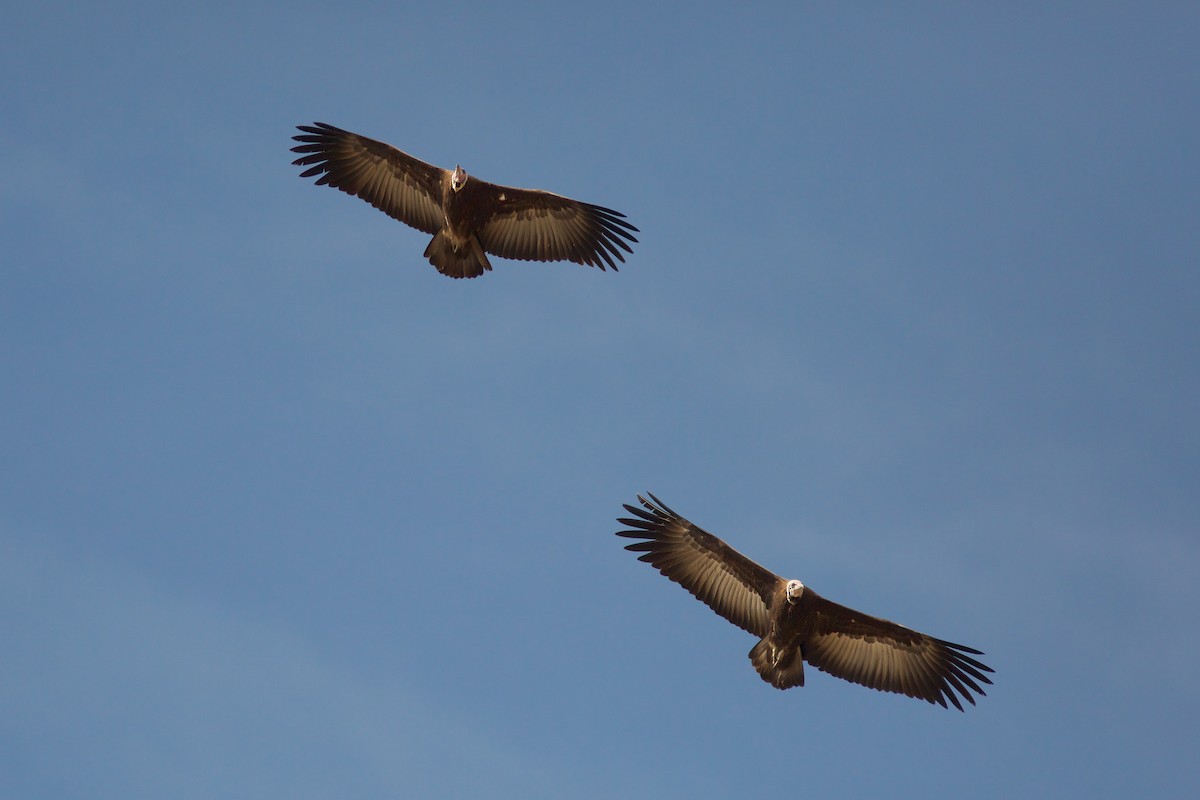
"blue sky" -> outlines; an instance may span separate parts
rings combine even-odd
[[[444,5],[145,6],[116,3],[99,9],[46,5],[11,10],[0,34],[6,175],[0,187],[0,631],[0,796],[32,797],[713,797],[802,791],[811,796],[1191,796],[1199,789],[1195,613],[1200,604],[1200,334],[1199,11],[1185,4],[915,5],[782,4],[738,11],[728,4]],[[745,656],[754,641],[622,550],[614,518],[645,489],[768,567],[843,603],[985,651],[997,685],[964,715],[810,673],[807,687],[780,693],[758,679]],[[299,179],[288,152],[294,127],[320,119],[497,183],[543,188],[624,211],[642,234],[621,272],[494,259],[495,271],[471,282],[444,279],[420,257],[428,238],[343,195]]]

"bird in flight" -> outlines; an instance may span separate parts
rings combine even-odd
[[[493,268],[486,254],[519,260],[552,261],[564,260],[615,271],[637,239],[631,234],[639,229],[626,222],[622,213],[548,192],[495,185],[470,176],[459,165],[450,171],[430,165],[387,144],[321,122],[296,127],[303,133],[292,138],[301,143],[291,150],[302,155],[292,164],[308,168],[300,176],[359,197],[393,218],[433,236],[423,255],[443,274],[455,278],[474,278]]]
[[[780,689],[804,685],[804,662],[832,675],[877,690],[902,694],[947,707],[947,700],[962,712],[961,698],[974,705],[972,693],[986,695],[979,683],[992,684],[985,674],[994,671],[971,656],[982,655],[981,651],[935,638],[883,619],[867,615],[823,598],[800,581],[785,579],[747,558],[722,541],[671,510],[649,492],[648,498],[638,495],[641,506],[623,505],[633,517],[617,519],[630,529],[616,532],[618,536],[642,540],[626,546],[627,550],[644,553],[640,558],[680,585],[722,617],[760,638],[748,656],[763,680]]]

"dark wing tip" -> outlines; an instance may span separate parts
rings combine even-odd
[[[994,673],[993,669],[967,654],[983,655],[983,651],[943,640],[934,640],[942,646],[947,657],[938,689],[940,693],[937,699],[943,707],[947,707],[943,695],[960,711],[964,710],[959,697],[965,700],[973,706],[976,705],[974,694],[985,698],[986,692],[979,683],[992,685],[992,680],[983,673]]]
[[[651,513],[639,507],[628,504],[623,504],[623,509],[634,517],[618,517],[616,522],[627,527],[627,529],[616,531],[615,535],[628,538],[650,538],[654,536],[652,529],[658,525],[658,519]]]
[[[296,125],[297,129],[306,133],[319,135],[326,134],[343,134],[348,132],[330,124],[318,121],[310,125]],[[298,139],[301,137],[292,137]]]
[[[619,517],[616,521],[627,528],[614,532],[616,536],[643,540],[625,546],[624,549],[637,552],[651,552],[657,550],[667,525],[684,522],[680,517],[651,493],[647,492],[646,496],[636,495],[641,507],[630,504],[622,504],[625,511],[634,516],[628,517]]]
[[[311,145],[324,143],[335,137],[347,135],[347,131],[322,122],[317,122],[312,125],[297,125],[296,128],[301,131],[303,135],[293,135],[291,139],[309,146],[306,150],[300,147],[292,147],[293,152],[312,152]]]
[[[626,215],[613,209],[589,203],[587,207],[611,223],[629,231],[640,232],[638,228],[626,221]],[[638,241],[632,237],[628,237],[633,241]]]
[[[651,499],[648,501],[640,494],[637,496],[640,503],[646,508],[652,511],[658,512],[672,519],[676,520],[681,519],[678,514],[671,509],[652,493],[647,491],[645,495]]]
[[[983,672],[994,673],[993,669],[980,661],[965,654],[984,655],[984,652],[970,647],[942,640],[935,640],[946,648],[955,663],[970,669],[977,678],[990,684],[992,682],[987,677],[979,673]]]
[[[594,227],[591,241],[573,260],[586,265],[599,267],[603,271],[606,266],[614,271],[618,271],[617,262],[624,263],[625,259],[623,253],[633,253],[630,243],[637,244],[638,240],[630,231],[637,232],[637,228],[624,220],[624,214],[605,207],[587,203],[580,203],[590,218]]]

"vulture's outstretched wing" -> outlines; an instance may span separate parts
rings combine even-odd
[[[985,695],[978,682],[992,683],[983,673],[993,670],[966,654],[981,655],[980,651],[934,638],[889,621],[863,614],[825,599],[806,587],[801,604],[809,618],[805,625],[811,633],[800,643],[806,661],[824,672],[870,688],[907,695],[946,707],[948,700],[961,711],[960,696],[974,706],[973,694]]]
[[[577,201],[547,191],[520,189],[479,182],[481,195],[486,189],[490,213],[477,235],[486,252],[509,259],[547,261],[564,260],[605,269],[605,264],[616,271],[616,261],[625,262],[621,251],[633,253],[626,241],[637,243],[632,233],[639,230],[625,221],[622,213],[607,208]]]
[[[444,219],[441,205],[443,170],[413,157],[387,144],[319,122],[312,126],[296,126],[305,134],[292,137],[301,144],[292,148],[293,152],[304,154],[292,163],[298,166],[310,166],[300,177],[318,176],[317,185],[329,185],[362,199],[392,217],[426,233],[435,234],[443,227]]]
[[[633,529],[616,532],[618,536],[647,540],[625,546],[627,550],[645,553],[638,558],[657,568],[662,574],[683,587],[725,619],[757,636],[766,636],[769,628],[768,601],[779,580],[778,576],[739,553],[724,542],[683,518],[667,507],[652,494],[647,493],[650,500],[637,496],[644,509],[627,504],[623,507],[637,518],[621,518],[617,521]]]

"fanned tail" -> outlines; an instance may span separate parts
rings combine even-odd
[[[453,278],[472,278],[480,276],[486,271],[490,271],[492,267],[476,236],[471,236],[467,244],[461,248],[456,248],[443,230],[437,233],[426,248],[424,255],[439,272]]]
[[[749,654],[750,660],[764,681],[781,690],[804,685],[804,665],[802,655],[799,648],[779,649],[765,638],[758,642]]]

